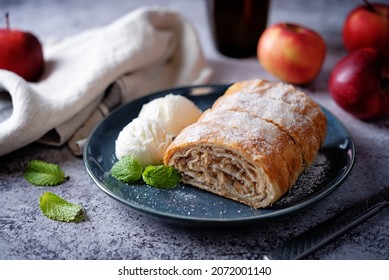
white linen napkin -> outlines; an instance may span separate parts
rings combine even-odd
[[[178,14],[160,7],[144,7],[133,11],[105,27],[92,29],[57,42],[44,44],[45,73],[38,83],[29,83],[14,73],[0,69],[0,156],[15,150],[37,140],[52,145],[62,145],[69,140],[69,146],[76,155],[81,153],[84,140],[95,126],[108,114],[111,109],[148,93],[165,88],[177,86],[204,83],[210,81],[211,71],[204,58],[197,35],[191,24]]]

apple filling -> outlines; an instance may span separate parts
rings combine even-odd
[[[254,165],[238,155],[230,151],[217,147],[205,145],[192,147],[174,156],[174,166],[179,170],[184,171],[182,179],[183,182],[209,191],[238,201],[247,200],[255,201],[259,203],[268,197],[272,195],[270,190],[266,187],[267,181],[260,170],[256,170]],[[207,185],[207,188],[202,187]]]

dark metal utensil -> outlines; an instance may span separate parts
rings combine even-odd
[[[344,210],[325,221],[313,227],[306,232],[292,239],[287,241],[264,257],[264,259],[292,260],[301,259],[328,243],[348,230],[349,230],[375,214],[385,207],[389,205],[389,187],[385,187],[382,191],[368,198],[363,200]]]

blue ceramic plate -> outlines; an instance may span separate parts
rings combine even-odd
[[[218,226],[248,223],[256,222],[260,220],[277,217],[299,210],[320,200],[336,189],[345,180],[353,165],[355,157],[355,148],[353,140],[349,132],[337,118],[324,108],[328,123],[328,131],[324,145],[320,151],[314,164],[301,175],[293,188],[271,207],[264,209],[253,209],[245,205],[181,183],[174,190],[165,190],[154,188],[142,183],[126,184],[119,181],[110,176],[110,169],[117,160],[115,153],[115,141],[119,133],[132,119],[137,117],[142,105],[156,98],[164,96],[169,93],[184,95],[204,110],[210,107],[218,97],[224,93],[228,85],[205,85],[179,88],[158,92],[132,102],[118,109],[108,116],[94,131],[88,139],[84,152],[84,160],[87,171],[100,189],[110,196],[128,206],[140,211],[171,222],[188,225],[209,226]]]

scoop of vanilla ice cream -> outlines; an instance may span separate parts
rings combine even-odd
[[[145,118],[155,120],[159,122],[164,126],[168,133],[173,136],[177,136],[182,129],[187,126],[197,121],[201,114],[201,110],[190,100],[182,95],[178,95],[168,94],[166,96],[152,100],[143,106],[139,114],[138,118]]]
[[[172,140],[171,136],[167,132],[165,128],[158,122],[150,119],[140,118],[136,118],[122,129],[117,138],[115,144],[115,150],[116,156],[119,160],[124,156],[132,156],[143,166],[162,164],[164,153],[169,145],[171,144]]]

